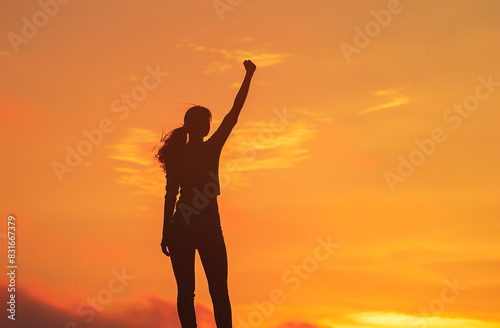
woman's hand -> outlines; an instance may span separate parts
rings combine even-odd
[[[169,235],[168,230],[166,231],[164,231],[162,240],[160,246],[161,244],[161,249],[164,254],[168,257],[170,256],[170,251],[169,253],[168,245]]]
[[[168,251],[168,246],[164,240],[162,240],[161,245],[162,252],[168,257],[170,256],[169,249]]]
[[[247,73],[249,73],[253,74],[256,69],[256,65],[250,60],[245,60],[243,63]]]

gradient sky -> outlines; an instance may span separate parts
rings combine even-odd
[[[195,103],[210,108],[214,117],[212,132],[230,108],[244,75],[243,59],[252,59],[258,66],[250,93],[237,125],[222,154],[220,212],[229,258],[229,284],[235,327],[294,328],[447,327],[500,328],[500,207],[499,174],[500,34],[500,2],[491,0],[400,1],[254,0],[241,1],[77,0],[55,5],[54,0],[1,0],[0,93],[2,161],[0,199],[2,253],[5,254],[7,215],[16,216],[18,240],[18,319],[15,324],[2,315],[2,321],[13,327],[41,326],[60,327],[73,320],[79,327],[180,327],[175,310],[176,288],[170,262],[160,251],[165,178],[152,156],[163,132],[180,126],[185,110]],[[215,327],[206,281],[197,258],[197,302],[199,327]],[[147,80],[148,90],[141,94],[144,78],[156,70],[162,74]],[[115,276],[122,271],[131,278],[121,286]],[[69,151],[80,152],[81,159],[66,162]],[[107,304],[90,307],[87,300],[96,297]],[[1,275],[2,295],[6,295],[6,275]],[[41,4],[47,4],[52,17],[43,14]],[[97,138],[91,145],[83,130]],[[135,92],[128,105],[124,99]],[[39,27],[29,28],[34,19]],[[55,172],[65,164],[68,170]]]

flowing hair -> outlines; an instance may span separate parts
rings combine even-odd
[[[159,163],[164,173],[166,173],[171,166],[176,157],[176,151],[188,142],[188,129],[196,119],[198,117],[203,115],[209,117],[211,120],[211,114],[209,110],[202,106],[193,106],[186,111],[184,118],[184,125],[178,128],[172,130],[162,137],[160,141],[163,144],[154,156],[154,157]]]
[[[154,156],[158,161],[163,172],[166,173],[168,168],[171,164],[172,159],[175,158],[175,151],[181,146],[186,144],[188,138],[187,133],[187,129],[183,126],[172,130],[162,137],[160,141],[163,144],[158,151]]]

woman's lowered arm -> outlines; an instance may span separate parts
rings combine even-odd
[[[162,251],[166,256],[170,256],[168,249],[168,240],[170,225],[172,218],[177,198],[178,192],[178,183],[176,188],[172,188],[167,182],[167,185],[164,206],[164,212],[163,231],[161,245]]]

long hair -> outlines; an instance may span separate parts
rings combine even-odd
[[[162,137],[160,141],[163,144],[158,151],[154,156],[158,161],[164,173],[166,173],[168,168],[171,161],[174,157],[175,151],[178,147],[186,144],[188,139],[187,130],[184,126],[182,126],[173,130],[172,130]]]
[[[162,137],[160,141],[163,144],[154,156],[158,161],[162,169],[166,174],[170,166],[175,160],[177,150],[187,143],[189,130],[191,128],[195,128],[193,123],[201,116],[208,116],[211,120],[211,112],[206,108],[202,106],[193,106],[186,111],[184,118],[184,125],[178,128],[172,130]]]

